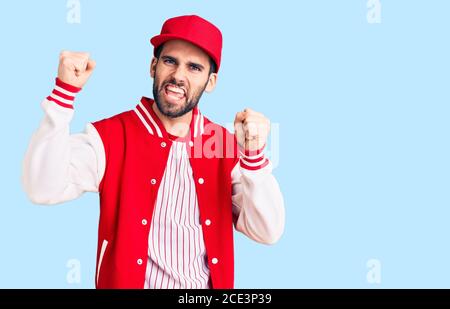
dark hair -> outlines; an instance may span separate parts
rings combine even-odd
[[[210,66],[209,75],[216,72],[217,70],[217,66],[214,60],[209,56],[208,55],[209,61]],[[163,43],[156,48],[155,53],[155,57],[159,59],[160,56],[164,45],[164,43]]]

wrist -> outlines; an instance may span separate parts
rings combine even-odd
[[[240,149],[240,164],[242,168],[249,170],[258,170],[263,168],[269,164],[269,160],[265,157],[264,152],[265,144],[263,147],[257,150],[248,150]]]
[[[73,105],[76,94],[81,91],[81,88],[76,87],[62,81],[58,78],[56,78],[55,86],[51,94],[47,98],[47,100],[52,101],[61,106],[67,108],[73,109]]]

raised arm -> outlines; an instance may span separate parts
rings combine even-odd
[[[32,137],[24,159],[22,179],[24,189],[31,201],[38,204],[56,204],[76,198],[86,191],[97,191],[105,169],[105,156],[102,142],[94,126],[88,123],[85,132],[71,135],[69,126],[74,113],[73,104],[76,95],[88,80],[95,66],[87,53],[61,52],[58,73],[54,90],[41,104],[45,114],[39,127]]]

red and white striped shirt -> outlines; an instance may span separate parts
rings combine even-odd
[[[166,167],[158,193],[149,235],[149,255],[146,274],[145,288],[180,288],[187,289],[194,288],[198,289],[209,288],[209,272],[207,261],[202,229],[200,222],[199,210],[195,188],[195,184],[185,142],[174,141],[171,147]]]

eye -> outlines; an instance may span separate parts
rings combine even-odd
[[[190,67],[191,70],[201,72],[201,68],[198,66],[194,64],[191,64]]]
[[[165,64],[175,64],[175,61],[172,59],[166,58],[163,60]]]

